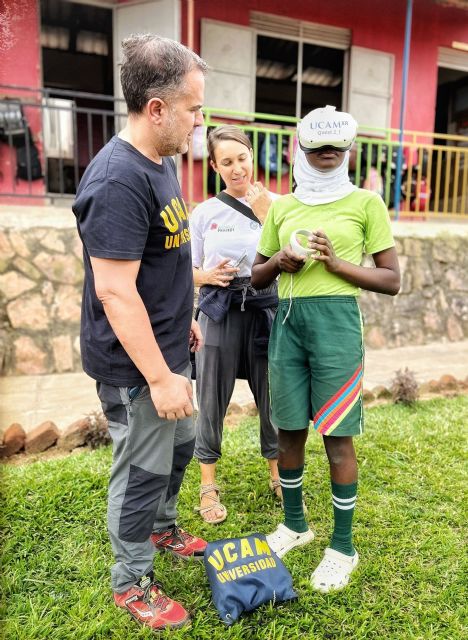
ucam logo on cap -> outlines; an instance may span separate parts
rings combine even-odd
[[[305,152],[310,152],[325,146],[332,146],[338,150],[345,151],[351,147],[356,136],[357,130],[357,123],[350,114],[343,112],[337,112],[334,106],[327,105],[326,107],[313,110],[302,119],[298,126],[298,136],[301,149]]]

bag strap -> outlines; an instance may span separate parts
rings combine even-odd
[[[235,198],[224,191],[219,192],[216,196],[218,199],[251,220],[261,225],[261,223],[248,206],[240,202]]]

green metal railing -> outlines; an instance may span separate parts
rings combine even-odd
[[[468,137],[428,132],[405,131],[402,143],[405,161],[403,169],[400,199],[400,216],[421,219],[436,217],[463,219],[468,218]],[[252,141],[254,157],[254,181],[260,176],[266,187],[280,193],[292,192],[293,184],[292,160],[294,155],[297,119],[293,117],[204,108],[205,124],[207,128],[226,123],[235,123],[248,134]],[[356,140],[354,169],[349,171],[355,185],[376,190],[380,192],[388,208],[392,211],[395,199],[394,188],[397,151],[400,145],[398,129],[385,129],[361,126]],[[208,159],[204,153],[202,164],[203,198],[208,198]],[[220,189],[219,177],[216,173],[216,192]]]

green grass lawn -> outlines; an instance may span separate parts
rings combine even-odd
[[[355,520],[355,544],[362,560],[346,591],[324,596],[309,589],[309,578],[329,539],[332,517],[328,472],[320,438],[312,433],[308,445],[305,482],[305,498],[316,540],[311,544],[284,557],[300,599],[293,603],[259,609],[228,629],[217,618],[202,563],[178,561],[170,556],[156,557],[155,572],[169,594],[181,600],[193,615],[192,627],[175,632],[162,632],[159,637],[209,639],[346,639],[459,640],[467,638],[466,539],[466,426],[468,414],[468,396],[419,402],[413,408],[386,405],[367,410],[365,436],[356,440],[360,470],[359,494]],[[155,637],[150,631],[139,627],[127,614],[112,604],[108,573],[112,558],[105,525],[106,491],[111,454],[109,448],[19,467],[3,466],[3,494],[2,517],[3,541],[2,578],[4,638],[15,640],[78,640],[107,638],[126,640]],[[258,420],[250,419],[225,435],[223,459],[219,466],[219,482],[225,489],[223,500],[230,512],[226,522],[216,527],[205,525],[194,511],[199,485],[197,466],[192,460],[181,492],[179,524],[210,539],[243,535],[254,531],[270,532],[281,519],[281,510],[268,491],[266,463],[259,458]]]

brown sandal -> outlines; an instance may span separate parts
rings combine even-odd
[[[277,499],[282,502],[282,496],[281,483],[279,478],[274,478],[270,477],[269,482],[269,487],[272,492]]]
[[[280,479],[275,479],[270,477],[269,483],[269,487],[272,492],[277,499],[281,502],[281,506],[284,507],[282,495],[281,484]],[[304,514],[307,515],[308,511],[305,503],[303,500],[303,506]],[[280,490],[280,492],[277,491],[278,487]]]
[[[220,490],[218,484],[212,483],[214,484],[201,485],[200,490],[200,499],[205,496],[213,502],[207,507],[203,507],[199,506],[195,507],[195,512],[196,510],[207,524],[217,524],[223,522],[227,516],[227,510],[225,506],[221,504],[219,500],[220,494]],[[215,519],[207,519],[205,515],[214,509],[218,509],[224,512],[222,515]],[[216,497],[206,495],[212,492],[216,492]]]

